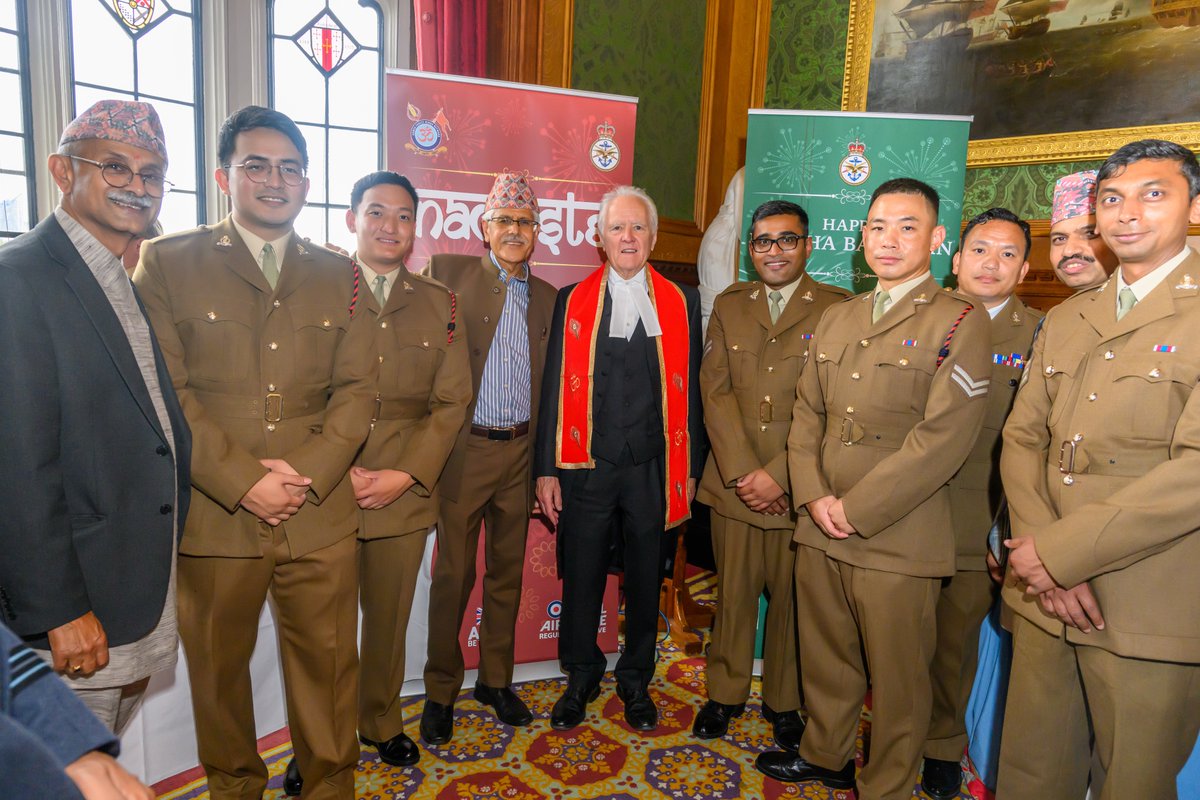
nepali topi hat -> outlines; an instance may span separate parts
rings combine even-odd
[[[72,142],[87,140],[104,140],[127,144],[156,154],[166,161],[167,157],[164,132],[159,116],[152,105],[141,102],[111,99],[98,101],[70,122],[64,130],[60,139],[59,149]]]
[[[504,170],[497,174],[494,184],[487,198],[485,205],[485,212],[501,209],[528,209],[536,215],[539,211],[538,202],[530,185],[527,172],[515,172]]]
[[[1064,176],[1057,181],[1054,191],[1051,219],[1051,226],[1067,219],[1095,213],[1097,174],[1097,170],[1086,170]]]

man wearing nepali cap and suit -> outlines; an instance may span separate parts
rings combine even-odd
[[[137,710],[151,674],[174,666],[177,650],[174,579],[176,540],[188,510],[190,434],[162,357],[119,256],[155,221],[164,191],[167,160],[162,126],[152,105],[110,99],[95,104],[68,125],[48,165],[63,198],[55,212],[0,252],[0,433],[0,618],[45,657],[96,715],[119,735]]]
[[[558,530],[559,573],[564,584],[559,646],[560,664],[568,676],[567,689],[552,711],[551,725],[560,730],[575,728],[586,718],[587,703],[595,699],[607,664],[596,640],[611,551],[623,554],[626,646],[614,670],[628,725],[645,732],[657,727],[657,708],[647,689],[654,672],[659,593],[664,552],[669,552],[666,531],[685,521],[706,460],[699,375],[701,352],[700,296],[694,289],[674,284],[647,263],[657,234],[657,210],[643,190],[621,185],[603,197],[598,216],[598,231],[608,261],[583,281],[560,290],[552,324],[534,464],[539,505]]]
[[[1057,181],[1054,190],[1051,218],[1049,255],[1051,264],[1057,278],[1070,289],[1079,291],[1101,285],[1116,268],[1117,259],[1096,230],[1096,170],[1086,170],[1064,176]]]
[[[434,255],[429,266],[429,275],[449,287],[458,297],[456,335],[465,335],[471,369],[473,397],[440,481],[437,545],[430,594],[428,657],[424,675],[427,698],[420,726],[421,737],[427,744],[443,744],[452,737],[454,703],[463,683],[464,663],[458,635],[476,577],[475,566],[481,523],[485,523],[486,571],[484,578],[476,700],[493,707],[499,720],[511,726],[526,726],[533,715],[512,689],[515,626],[521,593],[526,539],[532,502],[531,431],[536,429],[539,393],[555,289],[530,273],[529,264],[539,225],[537,200],[524,173],[503,171],[497,177],[485,205],[480,227],[488,250],[483,256]]]

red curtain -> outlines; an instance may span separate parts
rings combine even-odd
[[[487,0],[413,0],[415,13],[417,64],[419,70],[475,77],[486,77]]]

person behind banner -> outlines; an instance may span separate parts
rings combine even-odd
[[[232,204],[231,215],[219,223],[146,241],[134,276],[193,432],[193,509],[183,533],[178,570],[180,632],[187,658],[199,754],[213,800],[260,796],[269,774],[257,748],[250,669],[262,608],[269,594],[274,602],[291,738],[307,798],[352,798],[359,751],[355,733],[357,681],[357,505],[348,472],[368,433],[375,408],[378,363],[373,322],[356,290],[355,270],[349,260],[299,238],[292,229],[308,191],[306,143],[297,125],[281,112],[252,105],[233,113],[220,127],[215,182]]]
[[[532,275],[529,262],[537,241],[540,209],[526,173],[505,171],[496,176],[480,223],[488,251],[484,256],[433,255],[428,272],[456,292],[458,307],[456,331],[464,333],[475,393],[441,479],[435,558],[429,600],[428,658],[423,672],[427,697],[420,724],[421,740],[433,745],[449,742],[453,731],[453,708],[464,678],[464,659],[458,635],[476,578],[476,563],[481,524],[485,523],[486,571],[484,577],[475,699],[491,708],[506,725],[523,728],[533,721],[532,713],[512,688],[515,627],[520,602],[529,518],[533,502],[530,433],[536,427],[542,375],[555,290],[549,283]]]
[[[101,721],[121,735],[139,709],[152,674],[174,669],[178,650],[175,581],[176,548],[191,500],[189,469],[191,436],[160,350],[119,257],[154,220],[169,184],[163,177],[168,163],[163,129],[154,106],[139,102],[103,99],[85,110],[64,129],[57,152],[49,156],[48,168],[62,195],[61,204],[34,228],[0,248],[0,521],[0,618],[45,658]]]
[[[787,447],[792,503],[809,511],[797,519],[795,579],[802,689],[810,717],[798,752],[763,752],[756,761],[757,769],[781,781],[817,780],[836,789],[854,788],[856,735],[865,693],[872,690],[870,755],[858,781],[858,797],[871,800],[911,798],[933,705],[930,674],[935,642],[935,608],[942,579],[954,575],[956,563],[948,484],[969,454],[983,422],[991,374],[988,317],[979,301],[957,292],[942,290],[930,273],[930,256],[943,242],[946,230],[937,223],[939,197],[934,189],[912,178],[885,181],[873,192],[862,236],[864,255],[879,279],[876,289],[830,307],[817,326],[800,379]]]
[[[808,344],[824,309],[850,295],[846,290],[814,281],[804,269],[812,248],[807,212],[792,202],[771,199],[754,210],[748,235],[750,258],[760,279],[736,283],[717,296],[709,322],[699,377],[711,450],[697,498],[712,508],[712,539],[718,577],[717,605],[706,669],[708,700],[695,717],[692,733],[702,740],[725,736],[731,718],[743,714],[750,691],[760,596],[765,588],[770,597],[763,641],[762,715],[771,723],[777,745],[795,751],[803,733],[796,646],[793,581],[795,513],[788,495],[786,443],[799,373],[809,354]]]
[[[1200,163],[1188,148],[1158,139],[1125,144],[1106,160],[1097,174],[1097,229],[1121,263],[1112,277],[1099,287],[1074,295],[1048,313],[1004,432],[1001,471],[1010,510],[1012,534],[1004,600],[1013,612],[1013,663],[1000,756],[997,796],[1076,800],[1087,792],[1091,745],[1106,776],[1098,799],[1175,797],[1175,777],[1187,761],[1200,729],[1200,593],[1195,590],[1200,567],[1200,494],[1195,489],[1200,463],[1200,256],[1187,246],[1188,224],[1200,223]]]
[[[991,208],[969,220],[951,264],[960,291],[982,302],[990,317],[991,361],[990,385],[982,430],[963,466],[949,482],[951,518],[956,542],[956,572],[941,585],[936,608],[937,639],[932,671],[933,710],[924,749],[923,790],[936,800],[959,797],[963,773],[960,763],[967,742],[966,711],[976,673],[980,628],[995,600],[995,588],[989,572],[987,536],[1003,497],[999,474],[1000,436],[1042,314],[1024,305],[1014,292],[1029,270],[1030,225],[1005,208]]]
[[[640,188],[619,185],[602,198],[597,225],[607,262],[583,281],[559,291],[552,324],[534,464],[539,505],[557,530],[559,573],[563,583],[563,606],[559,636],[559,657],[569,682],[551,714],[551,725],[560,731],[577,727],[586,716],[586,705],[597,697],[607,662],[596,641],[611,551],[616,548],[624,554],[625,648],[614,670],[627,721],[635,730],[648,731],[657,727],[657,709],[648,689],[653,674],[663,554],[671,541],[664,532],[687,520],[705,455],[699,380],[701,320],[698,292],[668,280],[647,263],[657,236],[658,216],[653,200]]]
[[[1118,260],[1096,229],[1096,170],[1086,170],[1064,176],[1057,181],[1054,189],[1051,219],[1049,255],[1051,264],[1057,278],[1067,287],[1077,291],[1098,286],[1106,280],[1116,267]]]

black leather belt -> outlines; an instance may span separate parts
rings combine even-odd
[[[470,430],[471,435],[483,437],[492,440],[499,440],[503,441],[515,439],[525,435],[529,432],[529,422],[525,421],[514,426],[504,427],[487,427],[472,424]]]

